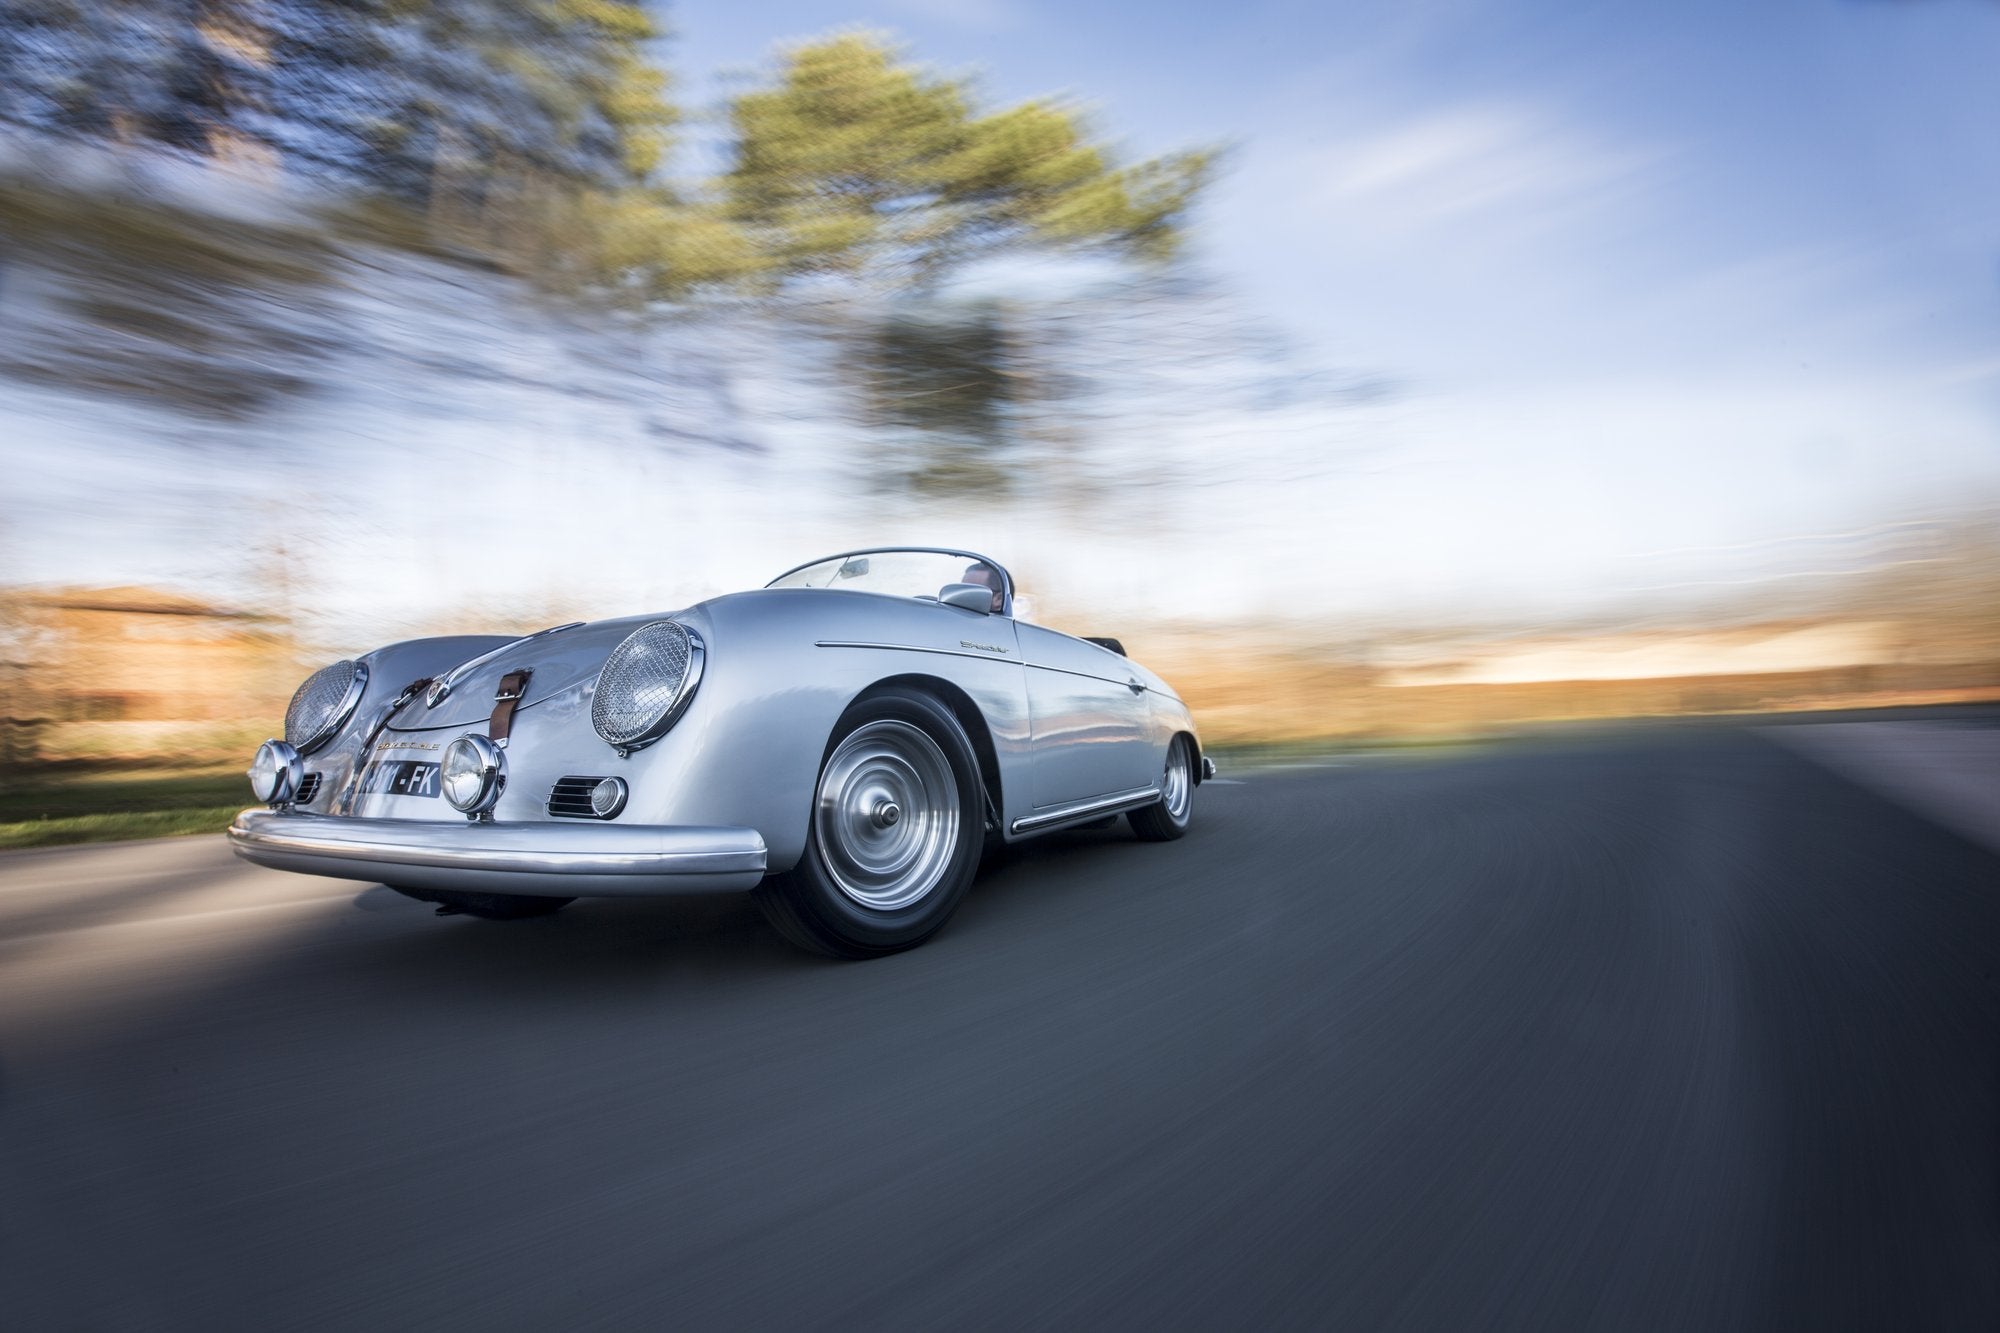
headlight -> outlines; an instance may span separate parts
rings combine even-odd
[[[657,621],[635,630],[612,651],[599,674],[592,703],[592,722],[600,737],[623,753],[648,745],[666,732],[684,711],[700,682],[706,650],[699,635],[676,621]]]
[[[302,754],[309,753],[332,738],[352,715],[366,687],[368,672],[366,665],[350,660],[342,660],[315,672],[296,691],[287,709],[284,738]]]
[[[470,816],[489,811],[497,801],[505,785],[505,753],[487,737],[468,734],[458,738],[447,747],[440,765],[440,784],[446,800],[457,809]]]
[[[258,749],[247,774],[258,800],[273,804],[285,804],[296,794],[303,779],[302,764],[298,750],[285,741],[267,740]]]

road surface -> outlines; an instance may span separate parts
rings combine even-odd
[[[930,946],[889,960],[839,965],[793,952],[742,900],[582,903],[551,919],[509,923],[443,918],[386,890],[253,869],[210,838],[9,854],[0,871],[0,1322],[17,1329],[830,1327],[1863,1329],[2000,1328],[2000,856],[1976,814],[2000,717],[1976,713],[1870,732],[1755,725],[1664,725],[1445,755],[1241,773],[1199,792],[1196,830],[1181,844],[1141,845],[1119,828],[1057,836],[998,867]],[[1970,774],[1957,814],[1909,790],[1909,771]]]

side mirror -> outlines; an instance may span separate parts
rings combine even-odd
[[[938,601],[943,604],[990,615],[993,605],[994,591],[984,585],[964,583],[951,583],[943,586],[938,595]]]

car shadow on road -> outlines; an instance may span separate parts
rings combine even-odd
[[[561,990],[602,997],[619,991],[651,988],[664,977],[698,975],[709,981],[754,981],[829,965],[823,960],[787,945],[770,930],[746,894],[663,899],[582,899],[548,917],[496,922],[460,915],[438,917],[433,907],[377,884],[352,898],[352,907],[374,919],[366,938],[340,950],[342,966],[422,989],[437,987],[456,993],[493,986],[515,995],[524,983],[542,992]]]

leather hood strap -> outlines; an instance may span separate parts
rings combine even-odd
[[[499,745],[505,745],[508,739],[514,714],[525,693],[532,674],[532,668],[508,672],[501,678],[495,697],[494,707],[489,722],[488,738]]]

